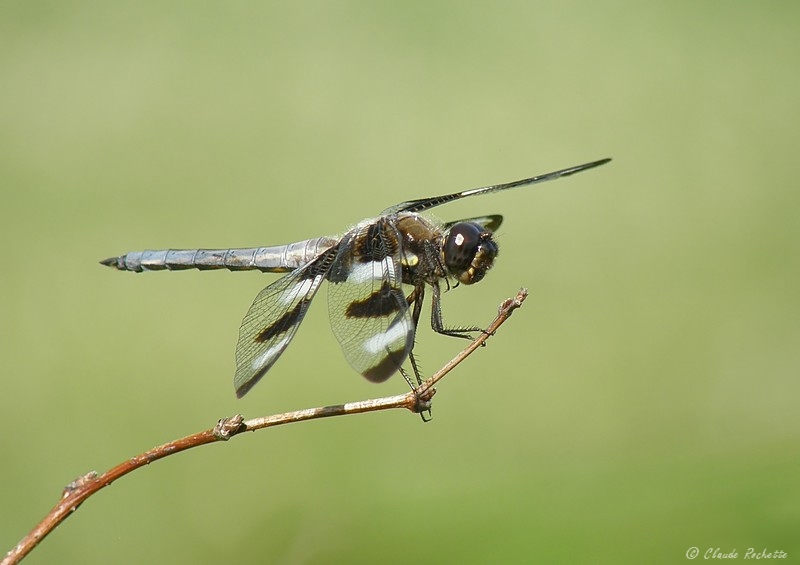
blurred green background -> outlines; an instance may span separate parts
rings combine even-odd
[[[10,549],[55,503],[64,484],[92,469],[102,471],[152,446],[211,426],[221,416],[254,416],[405,392],[402,378],[377,387],[351,371],[329,329],[324,289],[292,346],[265,380],[240,402],[232,394],[233,357],[239,322],[258,291],[276,277],[254,273],[118,273],[96,264],[105,257],[144,248],[270,245],[336,232],[399,201],[515,179],[609,156],[612,164],[556,183],[459,202],[435,211],[443,219],[502,212],[501,257],[486,281],[445,295],[445,318],[452,323],[488,324],[499,302],[526,285],[532,296],[499,334],[439,386],[432,424],[400,411],[318,421],[261,432],[173,457],[136,472],[91,499],[32,553],[29,563],[361,563],[684,562],[687,549],[781,551],[800,559],[800,322],[800,193],[794,164],[800,141],[800,7],[790,2],[393,3],[31,2],[3,2],[0,23],[0,271],[0,400],[5,427],[0,438],[0,550]],[[454,355],[463,344],[423,330],[417,351],[428,374]]]

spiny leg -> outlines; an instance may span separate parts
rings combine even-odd
[[[483,328],[476,326],[470,326],[449,328],[445,327],[442,314],[441,305],[441,291],[438,282],[431,285],[433,290],[432,294],[431,309],[431,326],[434,331],[442,335],[471,340],[475,339],[469,334],[476,332],[486,333]]]

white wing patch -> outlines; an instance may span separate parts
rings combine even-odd
[[[275,361],[291,340],[292,336],[290,335],[285,337],[273,345],[263,353],[254,359],[252,366],[253,371],[258,372],[262,367],[270,365]]]
[[[322,280],[322,277],[314,277],[316,278],[303,280],[294,286],[288,288],[279,296],[278,301],[282,304],[290,304],[294,302],[299,295],[305,295],[310,292],[315,293]]]
[[[395,267],[392,261],[388,261],[385,259],[380,261],[374,261],[354,264],[347,278],[348,282],[354,284],[363,284],[375,281],[379,281],[383,280],[384,276],[388,276],[391,280],[395,278]]]
[[[384,332],[380,333],[365,341],[363,345],[368,354],[373,355],[379,355],[387,352],[394,352],[403,350],[410,327],[410,322],[404,318],[401,318]]]

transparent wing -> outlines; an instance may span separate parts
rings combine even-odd
[[[387,209],[382,213],[389,214],[401,212],[420,212],[458,199],[525,186],[529,186],[556,179],[569,176],[611,162],[610,158],[599,160],[536,176],[507,183],[474,188],[451,194],[404,202]]]
[[[241,398],[258,382],[277,360],[292,340],[306,313],[336,254],[336,246],[321,254],[305,266],[290,273],[262,290],[256,298],[244,318],[240,328],[236,354],[237,368],[234,383],[237,396]]]
[[[445,223],[442,225],[442,229],[446,230],[459,223],[466,222],[471,222],[476,223],[493,232],[496,232],[502,222],[503,218],[501,215],[485,215],[487,216],[482,216],[458,220]]]
[[[410,309],[402,288],[401,239],[395,227],[383,217],[372,223],[357,227],[346,235],[339,247],[338,254],[329,272],[329,313],[333,330],[350,365],[369,380],[375,382],[385,381],[400,368],[413,347],[415,330]]]

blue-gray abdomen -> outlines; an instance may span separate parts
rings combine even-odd
[[[139,272],[147,271],[196,269],[260,270],[266,272],[287,272],[301,267],[338,242],[338,238],[320,237],[281,246],[233,249],[187,249],[147,250],[134,252],[100,261],[105,265],[114,267],[120,270]]]

